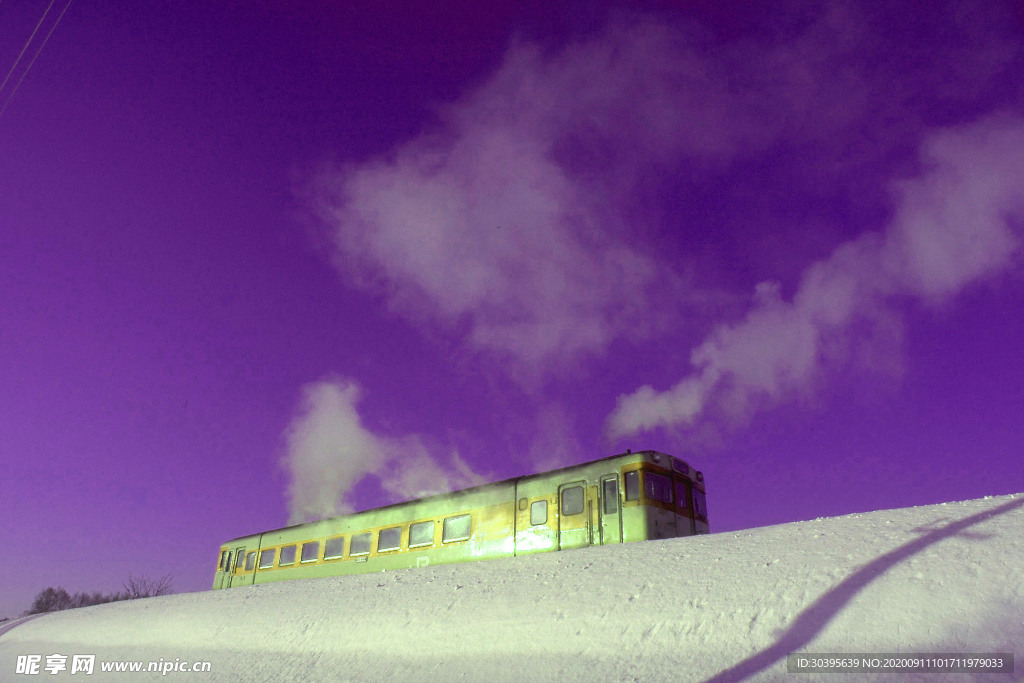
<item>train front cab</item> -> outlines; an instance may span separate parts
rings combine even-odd
[[[703,475],[683,461],[665,454],[654,452],[644,452],[640,460],[622,467],[623,492],[622,503],[623,537],[625,541],[650,540],[709,533],[709,529]]]

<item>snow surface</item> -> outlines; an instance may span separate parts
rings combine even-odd
[[[33,679],[258,681],[281,680],[700,681],[1024,680],[1024,662],[1016,661],[1014,674],[789,674],[786,669],[787,652],[1009,652],[1024,653],[1024,493],[962,502],[849,515],[713,535],[591,548],[492,561],[353,576],[285,582],[116,603],[56,613],[19,624],[0,636],[0,681]],[[15,675],[17,655],[97,654],[95,674]],[[111,660],[172,661],[210,660],[213,671],[203,674],[102,674],[98,662]]]

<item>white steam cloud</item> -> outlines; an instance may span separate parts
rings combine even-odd
[[[473,347],[500,351],[531,368],[583,351],[599,351],[623,328],[640,325],[639,307],[658,272],[651,260],[615,235],[622,232],[614,213],[606,211],[600,188],[589,186],[555,157],[574,126],[585,124],[596,138],[607,144],[616,102],[626,103],[630,87],[660,92],[654,83],[664,77],[665,63],[658,63],[659,50],[629,34],[609,44],[588,44],[548,60],[532,47],[512,48],[501,70],[485,86],[445,110],[441,128],[399,147],[389,159],[346,169],[330,181],[332,206],[327,210],[345,273],[362,272],[386,284],[391,307],[407,315],[470,322],[467,342]],[[643,157],[661,148],[657,138],[676,134],[660,127],[654,110],[624,134],[644,147]],[[615,48],[624,50],[620,59],[611,59]],[[653,101],[652,108],[669,104]]]
[[[343,166],[319,179],[316,201],[331,229],[339,267],[348,280],[381,289],[393,310],[412,318],[455,324],[471,348],[496,351],[528,370],[545,371],[580,353],[599,354],[617,337],[645,338],[678,320],[680,308],[698,307],[703,295],[684,286],[685,264],[669,263],[648,241],[632,239],[631,227],[658,220],[643,214],[644,175],[686,167],[690,173],[717,172],[742,155],[755,155],[787,139],[823,148],[807,176],[828,178],[839,167],[864,163],[864,152],[852,156],[835,142],[869,127],[877,137],[906,138],[909,111],[940,98],[947,103],[975,96],[1013,51],[998,30],[999,17],[940,4],[914,27],[957,25],[964,35],[948,36],[945,62],[924,65],[914,51],[875,38],[887,18],[851,2],[811,4],[779,18],[780,33],[713,43],[702,28],[615,13],[604,31],[555,51],[515,42],[495,74],[456,102],[447,105],[431,128],[373,161]]]
[[[604,30],[556,50],[514,42],[497,71],[456,101],[445,105],[426,130],[369,161],[343,164],[317,178],[313,200],[329,228],[336,265],[347,282],[379,292],[396,314],[460,334],[461,348],[498,354],[510,375],[533,377],[569,367],[579,354],[599,355],[623,338],[639,351],[654,335],[679,332],[726,295],[692,288],[719,224],[702,225],[701,197],[715,197],[716,181],[758,172],[749,169],[789,157],[795,193],[840,195],[835,187],[882,188],[878,181],[933,113],[979,100],[1016,57],[1018,44],[998,6],[938,2],[929,13],[893,14],[902,24],[893,30],[889,15],[851,1],[799,3],[758,30],[728,39],[698,25],[616,13]],[[614,438],[657,427],[691,427],[711,414],[740,420],[759,406],[808,390],[829,364],[887,347],[900,332],[900,300],[941,301],[975,280],[1009,267],[1018,241],[1006,218],[1020,192],[1020,121],[996,119],[936,136],[925,147],[926,173],[895,188],[899,209],[888,231],[855,238],[808,268],[792,298],[771,281],[757,286],[755,303],[743,320],[718,326],[690,355],[693,371],[668,390],[646,386],[620,398],[606,428]],[[382,440],[363,429],[354,407],[358,392],[346,382],[326,382],[308,389],[308,409],[288,433],[296,514],[323,514],[362,476],[379,470],[398,449],[425,454],[419,439]],[[759,221],[756,204],[750,218],[721,220],[738,245]],[[782,196],[786,180],[750,175],[751,196],[761,180]],[[942,60],[921,58],[933,35],[943,37]],[[544,426],[541,451],[572,434]]]
[[[577,353],[601,353],[617,335],[646,336],[658,324],[655,301],[680,303],[687,296],[674,269],[657,262],[652,253],[634,247],[625,215],[641,172],[690,158],[713,160],[763,146],[794,113],[767,121],[748,99],[731,93],[729,68],[696,51],[697,42],[676,29],[643,19],[613,22],[605,33],[550,55],[532,45],[513,45],[497,73],[479,88],[443,110],[438,127],[397,148],[388,158],[346,168],[320,179],[321,209],[332,227],[340,269],[355,281],[382,286],[393,309],[411,317],[468,322],[468,345],[502,353],[529,369],[545,369]],[[786,66],[775,68],[771,91],[784,90],[776,74]]]
[[[923,147],[924,174],[894,186],[898,210],[884,234],[867,234],[839,246],[829,257],[806,268],[792,301],[783,300],[775,283],[759,284],[755,304],[742,321],[717,327],[689,356],[695,371],[664,392],[647,385],[620,397],[606,427],[612,439],[660,427],[690,427],[713,412],[741,419],[760,404],[773,402],[807,389],[849,341],[856,328],[867,324],[873,336],[884,335],[900,301],[908,299],[938,304],[980,279],[1008,270],[1019,257],[1021,220],[1024,216],[1024,120],[1004,115],[935,134]]]
[[[441,466],[417,436],[395,438],[375,435],[364,426],[357,410],[360,389],[353,381],[330,378],[304,386],[304,405],[286,432],[287,451],[282,463],[290,475],[289,492],[289,524],[351,512],[352,507],[346,495],[364,476],[377,474],[383,488],[398,501],[485,483],[457,454],[452,454],[445,468]]]

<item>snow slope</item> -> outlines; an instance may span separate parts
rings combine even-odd
[[[865,513],[707,536],[592,548],[471,564],[441,566],[376,574],[287,582],[110,604],[52,614],[16,626],[0,636],[0,681],[33,679],[258,681],[269,680],[702,681],[1024,680],[1024,661],[1010,674],[787,674],[788,652],[1011,652],[1024,657],[1024,493],[941,505]],[[95,674],[16,675],[17,655],[97,654]],[[99,672],[101,660],[211,661],[210,673],[122,674]]]

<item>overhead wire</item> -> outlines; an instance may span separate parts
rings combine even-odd
[[[63,17],[73,0],[69,0],[50,28],[42,42],[4,102],[0,110],[1,117],[14,95],[17,91],[51,36]],[[43,24],[55,1],[51,0],[38,23],[15,61],[0,87],[1,93],[14,72],[39,29]]]
[[[0,93],[3,89],[17,67],[36,34],[44,22],[49,12],[53,5],[55,0],[51,0],[45,11],[26,42],[11,68],[5,77],[3,83],[0,83]]]

